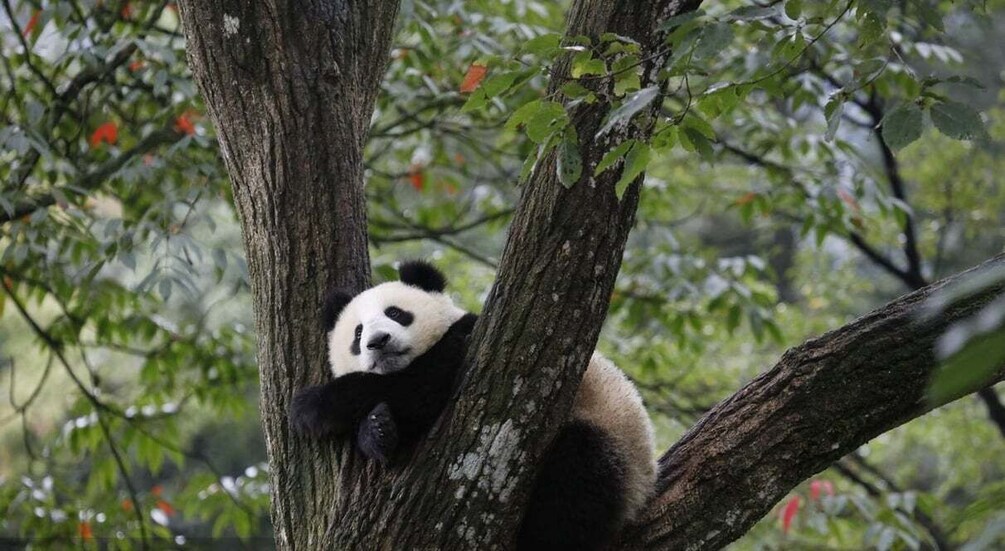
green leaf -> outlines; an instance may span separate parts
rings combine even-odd
[[[559,103],[549,101],[541,103],[539,108],[533,117],[526,123],[526,129],[528,137],[533,141],[540,144],[545,142],[551,135],[564,129],[568,122],[568,117],[563,105]]]
[[[669,125],[654,134],[653,138],[651,140],[651,145],[652,149],[661,153],[665,153],[672,149],[678,142],[678,127]]]
[[[505,125],[507,129],[515,129],[522,124],[529,138],[536,143],[541,144],[547,141],[551,135],[564,129],[568,122],[568,117],[562,104],[551,101],[535,100],[526,104],[513,113]]]
[[[667,18],[660,26],[660,30],[665,32],[670,31],[691,21],[703,14],[702,10],[695,10],[695,11],[684,13]]]
[[[546,57],[552,55],[559,50],[562,36],[557,33],[547,33],[534,38],[524,43],[521,49],[522,52],[533,54]]]
[[[743,6],[726,14],[725,19],[732,21],[752,21],[770,18],[778,14],[775,6]]]
[[[928,398],[932,404],[941,404],[974,391],[984,385],[1005,360],[1005,329],[999,328],[997,331],[972,339],[964,348],[947,359],[935,374],[929,387]]]
[[[614,94],[619,97],[624,95],[629,92],[637,90],[641,87],[639,61],[638,56],[634,55],[624,55],[615,60],[611,66],[612,75],[614,76]]]
[[[981,81],[971,76],[965,75],[953,75],[943,80],[942,82],[966,85],[978,89],[982,90],[986,88]]]
[[[534,116],[540,108],[541,100],[534,100],[525,104],[519,108],[510,116],[505,125],[505,128],[509,130],[515,130],[522,124],[524,124]]]
[[[594,95],[592,91],[586,88],[576,81],[569,81],[561,87],[562,93],[567,97],[571,99],[588,98]]]
[[[697,152],[703,159],[711,161],[714,152],[708,139],[700,132],[694,128],[689,127],[684,129],[680,136],[681,142],[684,147],[690,151]]]
[[[626,97],[623,103],[609,113],[605,122],[597,132],[596,137],[600,137],[619,124],[626,124],[636,113],[650,104],[659,94],[659,86],[650,86],[632,94]]]
[[[842,117],[844,106],[844,96],[841,94],[836,94],[829,99],[825,107],[824,111],[827,124],[827,129],[825,135],[825,140],[829,142],[833,140],[836,134]]]
[[[927,25],[940,32],[944,32],[943,19],[937,8],[926,2],[915,2],[914,6],[921,20]]]
[[[793,20],[799,20],[802,9],[802,0],[790,0],[785,4],[784,11],[787,17]]]
[[[605,75],[607,72],[607,65],[603,59],[593,58],[590,51],[579,53],[573,60],[570,73],[573,78],[580,78],[587,75]]]
[[[636,140],[626,140],[605,154],[595,168],[594,175],[597,176],[612,166],[624,157],[625,153],[636,143]]]
[[[630,140],[623,142],[605,154],[595,168],[594,175],[597,176],[615,164],[624,157],[625,153],[636,143],[636,140]]]
[[[525,183],[529,178],[533,171],[542,152],[543,147],[537,147],[532,155],[529,155],[522,165],[521,171],[518,177],[518,185]]]
[[[626,157],[625,164],[621,177],[615,185],[615,192],[619,200],[621,200],[627,188],[646,168],[648,164],[650,149],[648,144],[636,141],[634,145],[628,153]]]
[[[887,114],[882,121],[881,133],[884,141],[891,149],[897,150],[913,142],[921,136],[923,127],[923,118],[921,109],[914,102],[902,104]]]
[[[490,99],[498,96],[510,88],[513,84],[522,74],[516,71],[510,71],[497,74],[490,77],[483,82],[470,96],[461,109],[461,112],[468,112],[477,110],[483,107],[488,103]]]
[[[734,34],[731,26],[727,23],[721,22],[717,22],[704,28],[697,44],[694,49],[693,55],[695,59],[703,59],[715,56],[722,52],[732,42]]]
[[[573,131],[571,137],[568,132],[565,137],[559,144],[557,148],[557,161],[556,166],[558,178],[562,185],[568,189],[577,183],[582,173],[582,159],[575,134]]]
[[[931,117],[934,124],[939,131],[949,137],[960,140],[969,140],[985,134],[984,124],[978,111],[968,105],[951,101],[944,101],[931,106]]]

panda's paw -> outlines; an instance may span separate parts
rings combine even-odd
[[[293,429],[300,433],[309,435],[316,438],[325,436],[333,429],[326,413],[326,387],[322,385],[303,389],[296,394],[291,405],[290,416],[290,421]]]
[[[389,407],[386,402],[381,402],[372,409],[360,423],[357,435],[357,446],[364,456],[385,466],[389,463],[390,457],[398,445],[398,431]]]

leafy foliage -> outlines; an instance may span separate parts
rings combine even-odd
[[[561,186],[589,185],[610,173],[618,196],[643,173],[647,184],[599,347],[626,368],[644,391],[664,449],[706,410],[774,360],[784,348],[842,323],[893,296],[998,254],[1005,235],[1000,149],[1005,133],[999,75],[1005,62],[991,51],[1004,14],[1001,2],[788,1],[763,4],[724,2],[662,22],[666,35],[653,52],[625,35],[564,36],[561,2],[404,2],[396,42],[372,122],[366,154],[366,185],[375,280],[392,279],[395,259],[429,256],[451,274],[452,286],[464,307],[477,311],[487,292],[520,185],[534,169],[554,171]],[[267,467],[254,416],[256,385],[246,272],[228,188],[211,129],[186,68],[177,14],[169,3],[5,2],[0,170],[0,372],[11,397],[0,414],[0,535],[80,543],[108,537],[117,545],[198,536],[269,537]],[[992,549],[1002,541],[1001,437],[975,400],[963,400],[879,439],[798,489],[741,542],[738,548],[916,548],[940,539]],[[945,393],[992,368],[1001,344],[1001,298],[946,338],[946,377],[932,391]],[[577,133],[576,110],[601,106],[593,135]],[[606,144],[595,158],[585,157],[582,144],[597,137]],[[644,65],[657,61],[656,82],[645,85]],[[652,124],[649,141],[622,131]],[[553,90],[544,87],[551,74],[567,75]]]

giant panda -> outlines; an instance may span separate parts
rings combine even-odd
[[[398,281],[382,283],[354,296],[338,290],[328,294],[323,311],[333,381],[297,392],[291,407],[291,422],[296,430],[316,437],[351,436],[361,454],[382,464],[392,463],[397,451],[411,447],[430,430],[454,392],[476,317],[456,306],[445,292],[446,277],[427,262],[411,261],[400,265]],[[575,397],[570,417],[555,437],[541,464],[517,540],[518,549],[602,549],[608,547],[622,526],[637,519],[655,487],[656,466],[653,455],[653,429],[636,388],[612,362],[594,352]]]

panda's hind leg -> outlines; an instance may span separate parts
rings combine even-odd
[[[559,432],[546,455],[534,487],[521,527],[517,548],[524,551],[540,550],[598,550],[608,548],[622,525],[625,515],[625,468],[610,439],[595,426],[587,422],[574,420]]]

